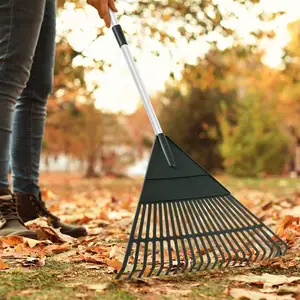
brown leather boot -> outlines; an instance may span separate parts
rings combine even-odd
[[[51,226],[55,228],[59,228],[62,233],[76,238],[88,235],[87,234],[87,230],[82,226],[76,226],[68,224],[63,223],[59,218],[54,215],[47,209],[44,201],[42,200],[41,193],[39,194],[39,198],[36,197],[34,193],[20,193],[16,192],[17,206],[17,210],[19,215],[24,222],[27,222],[35,219],[39,217],[46,217],[49,221]]]
[[[37,239],[36,233],[27,229],[17,213],[16,206],[16,198],[14,194],[12,194],[10,190],[6,189],[0,189],[0,236],[21,236],[30,238]]]

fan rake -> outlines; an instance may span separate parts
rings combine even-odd
[[[166,274],[190,271],[196,271],[238,265],[246,265],[252,262],[285,254],[287,249],[286,243],[244,206],[232,196],[230,192],[191,158],[177,145],[169,138],[164,135],[130,51],[121,27],[118,23],[113,10],[108,10],[113,24],[112,29],[129,67],[131,73],[139,91],[156,136],[149,163],[140,199],[137,208],[123,264],[117,276],[119,278],[126,273],[129,279],[136,273],[137,277]]]

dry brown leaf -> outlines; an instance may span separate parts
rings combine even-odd
[[[70,245],[67,243],[63,243],[65,244],[57,245],[49,245],[46,247],[45,248],[45,253],[61,253],[69,250],[70,249]]]
[[[234,289],[230,289],[230,296],[234,298],[235,299],[241,299],[260,300],[295,300],[293,296],[291,295],[281,295],[264,293],[256,291],[254,291],[238,288],[232,288]]]
[[[120,261],[124,261],[123,260],[125,256],[125,249],[124,249],[121,247],[119,247],[115,245],[116,246],[113,246],[109,254],[109,258],[112,259],[110,258],[115,258]]]
[[[95,284],[85,285],[85,287],[91,290],[93,290],[100,293],[104,293],[105,290],[109,287],[109,283],[101,283],[99,284]]]
[[[10,246],[8,247],[19,245],[17,244],[22,244],[24,240],[24,238],[20,236],[9,236],[5,237],[0,237],[0,243],[1,243],[3,248],[7,247]]]
[[[9,268],[9,267],[0,257],[0,270],[4,270]]]
[[[119,271],[121,269],[122,265],[122,264],[119,260],[113,259],[105,259],[106,264],[109,266],[114,268],[115,270]]]
[[[228,278],[235,281],[239,281],[262,285],[265,287],[270,287],[287,283],[291,283],[300,280],[300,277],[288,277],[284,275],[276,275],[265,273],[261,275],[256,275],[251,273],[247,275],[241,275],[234,277]]]
[[[108,204],[107,202],[103,208],[101,208],[101,211],[99,215],[99,218],[103,220],[109,220],[109,213],[111,204],[109,201]]]
[[[33,239],[28,238],[24,238],[24,242],[26,246],[26,243],[30,248],[34,248],[37,245],[45,245],[52,244],[52,242],[50,241],[40,241]]]

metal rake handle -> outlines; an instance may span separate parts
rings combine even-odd
[[[142,79],[140,75],[129,48],[125,37],[121,27],[118,23],[115,13],[109,8],[109,12],[111,20],[112,28],[113,31],[118,43],[125,58],[133,78],[138,89],[146,110],[152,126],[154,131],[156,135],[163,133],[162,129],[159,122],[152,105]]]
[[[150,100],[144,84],[142,79],[140,75],[129,48],[121,26],[118,23],[115,13],[109,8],[109,12],[112,26],[112,30],[114,34],[124,56],[131,73],[139,92],[153,129],[160,142],[162,148],[167,161],[170,167],[176,167],[175,161],[169,145],[167,140],[163,132],[157,117]]]

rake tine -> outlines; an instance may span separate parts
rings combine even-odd
[[[211,259],[209,255],[205,244],[203,240],[202,236],[195,219],[194,220],[194,216],[192,213],[190,206],[189,201],[186,201],[185,204],[188,210],[190,216],[194,224],[200,240],[208,259],[208,263],[206,267],[207,268],[210,263]],[[200,263],[197,269],[197,271],[199,271],[203,265],[204,261],[203,256],[196,237],[195,238],[195,242],[200,259]],[[197,233],[194,234],[197,235]]]
[[[207,241],[215,259],[215,261],[211,268],[212,269],[215,267],[219,260],[219,259],[215,250],[212,244],[207,232],[206,232],[201,220],[199,216],[200,213],[203,220],[203,215],[201,210],[200,209],[196,207],[196,201],[191,201],[191,204],[194,208],[193,212],[196,217],[198,222]],[[207,250],[205,246],[205,241],[203,244],[204,248],[205,247],[207,255],[209,258],[209,262],[205,268],[206,269],[207,269],[210,263],[211,259],[208,251]],[[199,213],[196,213],[197,212]]]
[[[146,208],[146,206],[144,203],[143,207],[141,219],[138,235],[137,239],[136,240],[136,249],[135,254],[133,267],[130,273],[127,278],[128,279],[130,279],[133,275],[135,273],[138,262],[139,255],[140,241],[142,234],[144,221]]]
[[[163,243],[164,239],[163,230],[163,224],[162,209],[162,205],[163,204],[159,203],[159,212],[160,230],[160,245],[161,261],[161,265],[157,273],[157,276],[159,276],[163,269],[164,265],[164,258]]]
[[[196,258],[191,241],[189,235],[189,234],[184,217],[181,205],[178,201],[176,204],[177,204],[179,212],[182,222],[187,238],[187,240],[190,250],[192,258],[192,261],[189,271],[190,273],[195,266],[196,264]],[[186,217],[188,221],[189,224],[190,222],[187,214]],[[190,223],[189,225],[191,225]]]
[[[182,248],[184,255],[185,264],[182,270],[182,274],[185,271],[188,266],[189,260],[188,262],[188,257],[187,252],[185,246],[184,240],[182,236],[183,236],[182,230],[181,229],[180,222],[177,209],[176,204],[174,201],[172,204],[174,209],[175,217],[177,222],[177,226],[179,233],[180,238],[182,246]]]
[[[151,216],[152,204],[149,204],[148,206],[147,223],[146,228],[145,245],[144,254],[143,265],[142,269],[138,275],[137,277],[139,278],[143,275],[145,271],[147,266],[148,250],[149,238],[150,226]]]
[[[152,274],[155,268],[156,260],[156,225],[157,219],[156,221],[157,215],[157,204],[155,203],[152,205],[154,206],[153,209],[154,212],[153,217],[153,234],[152,257],[152,266],[148,274],[147,273],[147,277],[150,277]]]
[[[264,249],[262,257],[259,259],[261,260],[265,259],[267,252],[266,248],[264,248],[262,244],[264,244],[269,248],[271,252],[270,254],[274,253],[273,252],[273,249],[271,245],[267,242],[265,238],[260,236],[260,231],[255,228],[251,230],[257,235],[257,236],[260,240],[261,241],[257,241],[254,234],[252,238],[255,239],[258,244],[259,245]],[[251,223],[255,226],[259,225],[261,228],[261,222],[258,224],[249,217],[249,215],[245,214],[245,216],[241,214],[240,210],[236,208],[244,208],[241,206],[237,206],[235,200],[233,204],[231,201],[230,205],[231,205],[235,208],[238,213],[244,220],[247,224],[249,226],[251,226]],[[229,199],[225,197],[228,201],[230,201]],[[250,232],[250,229],[249,230]]]
[[[222,252],[219,244],[218,244],[214,234],[210,227],[208,222],[211,222],[206,220],[205,216],[207,217],[208,214],[205,214],[202,203],[200,203],[204,200],[202,198],[201,200],[197,200],[196,203],[202,212],[203,217],[202,217],[205,224],[217,248],[222,260],[219,266],[219,269],[222,266],[225,261],[225,257],[223,253],[223,250]]]
[[[125,271],[128,261],[132,248],[134,236],[136,228],[137,223],[139,216],[141,206],[140,202],[137,207],[137,208],[133,223],[129,239],[129,242],[126,251],[123,263],[121,268],[118,274],[117,275],[116,279],[119,279]]]
[[[215,209],[213,205],[213,203],[214,199],[212,197],[209,202],[206,203],[207,208],[211,214],[212,217],[218,227],[219,231],[224,232],[223,235],[223,237],[227,242],[234,253],[236,258],[235,259],[233,263],[234,266],[238,258],[238,254],[230,239],[228,238],[227,233],[232,239],[231,232],[229,231],[228,233],[226,226]],[[226,267],[230,264],[232,260],[232,256],[228,248],[227,247],[226,242],[224,248],[228,255],[229,252],[229,258],[225,266]]]
[[[231,207],[228,207],[226,203],[227,202],[223,203],[221,196],[220,198],[216,198],[217,204],[220,208],[221,206],[220,211],[226,210],[226,215],[230,220],[236,227],[237,234],[239,234],[238,236],[240,240],[246,249],[249,253],[249,257],[246,262],[247,266],[251,260],[253,256],[253,253],[249,247],[244,241],[241,237],[240,234],[248,242],[255,251],[256,255],[256,257],[254,261],[256,260],[259,254],[259,251],[249,238],[245,233],[243,228],[241,230],[240,226],[237,222],[235,217],[236,217],[230,208]],[[242,227],[244,227],[244,226],[245,225],[241,224]]]
[[[260,231],[255,228],[251,230],[257,235],[261,242],[262,242],[270,249],[270,253],[268,257],[268,258],[272,255],[273,251],[273,247],[268,243],[264,237],[261,237],[260,232]],[[258,225],[246,212],[244,217],[243,215],[243,218],[249,227],[250,225],[251,227],[251,222],[254,226]],[[229,203],[233,206],[238,208],[243,209],[243,206],[239,205],[238,206],[236,201],[233,202],[235,203]],[[267,252],[266,251],[262,251],[264,252],[262,257],[261,258],[262,261],[265,257]],[[232,200],[225,197],[228,201]],[[261,222],[259,222],[260,227],[261,226]],[[238,209],[236,210],[241,214]],[[257,242],[258,243],[260,244],[261,243]]]
[[[254,219],[261,224],[264,229],[268,231],[269,231],[272,236],[276,236],[276,237],[284,246],[285,248],[284,255],[286,251],[288,246],[287,245],[283,240],[279,237],[268,227],[256,216],[246,207],[244,206],[240,203],[233,197],[231,195],[230,199],[234,201],[238,206],[246,212]],[[265,234],[269,240],[277,249],[277,255],[281,255],[282,253],[280,246],[271,238],[267,235]]]
[[[260,252],[256,247],[255,245],[259,246],[262,249],[263,253],[263,257],[264,257],[266,253],[266,249],[258,242],[255,236],[256,235],[251,234],[251,231],[249,234],[250,229],[246,227],[250,224],[246,221],[245,220],[243,216],[231,203],[228,199],[224,197],[225,198],[220,197],[221,200],[226,203],[227,206],[236,218],[236,219],[240,224],[242,228],[241,228],[242,230],[247,232],[254,241],[256,244],[251,243],[252,247],[255,249],[256,253],[255,257],[253,261],[255,262],[258,259]],[[243,224],[241,220],[244,220],[244,221],[246,224],[245,226],[244,222]]]
[[[169,275],[168,274],[172,268],[173,267],[172,250],[170,239],[171,239],[170,235],[169,226],[168,214],[167,205],[166,203],[163,203],[164,207],[165,222],[166,230],[166,235],[168,247],[169,265],[168,269],[166,270],[165,275]]]
[[[211,202],[212,206],[212,208],[216,214],[217,214],[222,225],[224,226],[225,230],[230,230],[230,227],[231,225],[227,218],[224,215],[222,209],[220,209],[220,208],[216,202],[216,198],[213,198],[213,201]],[[238,247],[242,254],[241,262],[245,261],[246,259],[246,254],[242,248],[232,232],[229,233],[229,234],[232,239],[237,247]],[[232,247],[232,249],[236,255],[236,260],[234,261],[233,266],[235,266],[239,257],[237,250],[236,252],[234,247]],[[245,245],[244,240],[240,239],[240,236],[235,233],[239,238],[243,243],[244,247]],[[227,225],[225,223],[226,221]]]
[[[174,238],[174,242],[176,255],[177,261],[177,265],[176,269],[175,269],[173,274],[176,274],[178,271],[180,267],[181,263],[179,251],[177,240],[178,238],[175,226],[174,219],[173,211],[171,203],[170,202],[168,203],[169,209],[171,222],[172,230]]]
[[[217,221],[214,215],[209,208],[208,204],[207,205],[206,200],[207,200],[208,203],[210,200],[211,199],[205,199],[205,200],[201,201],[207,213],[207,218],[214,230],[215,234],[218,238],[226,252],[228,256],[228,263],[224,266],[226,266],[231,262],[232,258],[232,257],[226,245],[223,240],[222,236],[222,233],[218,232],[218,230],[215,225],[215,224]],[[224,257],[224,261],[222,261],[219,267],[221,268],[225,261],[225,257],[222,250],[223,257],[221,254],[222,258]],[[224,237],[225,235],[225,234],[223,235]],[[212,220],[213,218],[213,222]]]
[[[190,219],[191,217],[188,212],[186,202],[183,202],[182,205],[182,207],[186,216],[189,226],[191,233],[191,234],[193,237],[193,238],[197,251],[198,252],[200,257],[201,263],[203,263],[203,259],[202,256],[198,243],[196,236],[196,234],[193,227],[191,219]],[[191,272],[195,266],[197,262],[197,259],[194,253],[194,260],[192,265],[190,269],[188,270]]]
[[[264,227],[273,235],[277,235],[268,227],[256,216],[246,207],[242,205],[237,201],[234,197],[230,196],[230,200],[231,199],[236,203],[257,221]],[[277,237],[280,242],[287,248],[289,246],[279,237]]]

